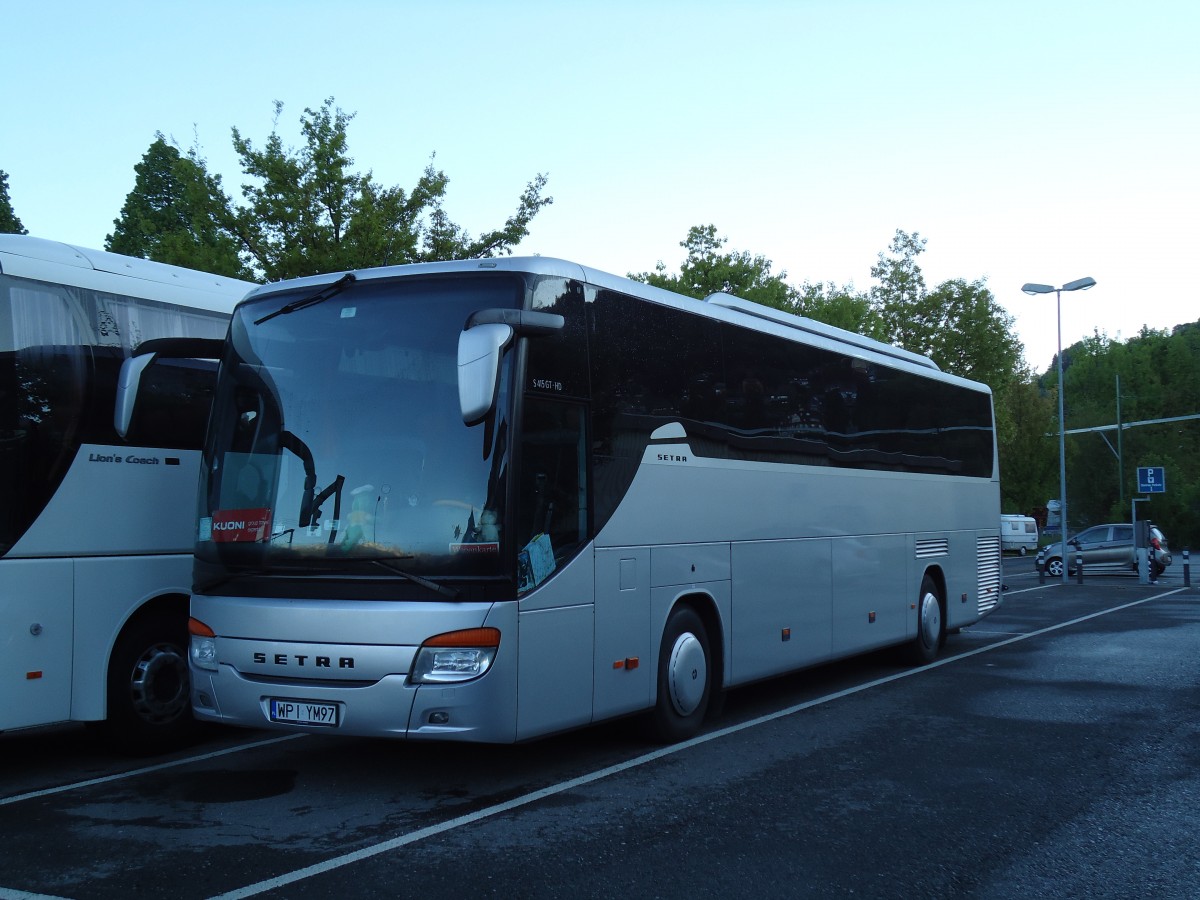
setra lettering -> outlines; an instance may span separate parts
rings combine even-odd
[[[657,457],[659,461],[676,462],[687,462],[689,458],[685,455],[680,455],[665,453],[658,453]]]
[[[252,657],[253,663],[262,665],[289,666],[306,667],[311,659],[315,668],[332,668],[333,658],[328,656],[312,656],[305,654],[290,655],[285,653],[276,653],[269,656],[264,652],[253,652]],[[355,659],[352,657],[338,657],[338,669],[355,669]]]

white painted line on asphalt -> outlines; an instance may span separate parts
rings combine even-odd
[[[1039,585],[1035,587],[1027,588],[1016,590],[1008,590],[1003,592],[1005,597],[1018,594],[1041,590],[1045,590],[1061,586],[1059,583],[1050,583],[1052,584]]]
[[[389,840],[216,896],[210,900],[239,900],[281,888],[504,813],[647,764],[697,746],[781,719],[811,708],[881,686],[1011,644],[1042,635],[1178,593],[1182,588],[1076,618],[1066,622],[1016,636],[919,667],[839,691],[648,753],[622,763],[607,767],[447,821],[398,836]]]
[[[30,799],[63,793],[96,785],[130,778],[157,771],[173,768],[237,753],[307,736],[307,734],[288,734],[283,736],[189,757],[106,776],[12,796],[0,799],[0,807]],[[0,900],[7,900],[1,893]]]
[[[67,900],[67,898],[58,897],[54,895],[49,895],[27,892],[0,887],[0,900]]]

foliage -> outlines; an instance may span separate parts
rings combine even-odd
[[[659,261],[653,273],[630,274],[630,278],[702,300],[713,293],[727,293],[768,306],[791,312],[798,312],[799,296],[786,282],[786,271],[774,276],[771,272],[772,263],[763,256],[752,256],[746,252],[719,252],[728,239],[718,237],[716,227],[711,225],[693,226],[680,246],[687,250],[687,256],[677,276],[668,274],[665,264]]]
[[[356,173],[348,151],[347,128],[354,115],[341,111],[330,97],[317,111],[307,107],[300,121],[304,144],[298,149],[286,147],[276,129],[258,149],[234,127],[233,144],[249,181],[241,186],[245,205],[235,208],[229,203],[225,221],[258,271],[268,280],[372,266],[458,258],[475,258],[506,254],[527,235],[531,219],[554,200],[542,196],[548,177],[539,173],[520,196],[516,212],[500,227],[474,237],[450,219],[443,206],[449,178],[430,161],[411,190],[380,185],[370,172]],[[276,124],[283,107],[276,101]]]
[[[880,324],[882,339],[911,351],[929,356],[942,368],[957,375],[985,383],[995,389],[1007,384],[1022,364],[1022,347],[1013,330],[1014,320],[996,301],[984,281],[949,280],[928,291],[916,258],[925,248],[926,240],[898,229],[887,254],[881,252],[871,274],[878,282],[870,291],[871,305]]]
[[[891,255],[879,252],[877,263],[871,268],[871,275],[878,283],[869,291],[872,307],[879,319],[882,340],[918,353],[928,353],[926,346],[929,341],[938,316],[938,311],[926,291],[924,278],[916,259],[924,250],[926,241],[915,232],[910,235],[898,229],[889,248]]]
[[[450,219],[443,205],[450,179],[430,161],[410,190],[382,185],[370,173],[355,171],[346,133],[353,117],[327,99],[317,111],[307,107],[299,120],[303,142],[299,148],[287,147],[277,129],[283,103],[275,103],[275,128],[260,147],[233,127],[232,139],[245,179],[240,206],[223,191],[220,177],[209,174],[206,162],[195,148],[183,155],[159,133],[135,171],[138,177],[106,246],[109,250],[224,274],[272,280],[383,265],[506,254],[527,235],[531,220],[554,199],[543,195],[548,177],[539,173],[519,196],[516,210],[501,226],[474,236]]]
[[[8,174],[0,169],[0,233],[7,233],[24,235],[28,233],[12,207],[8,187]]]
[[[1063,352],[1067,431],[1118,425],[1118,377],[1120,385],[1120,440],[1116,429],[1067,434],[1068,510],[1073,528],[1108,521],[1129,521],[1136,486],[1136,469],[1140,466],[1162,466],[1166,469],[1167,491],[1138,506],[1138,515],[1161,524],[1175,549],[1198,546],[1200,537],[1200,419],[1154,422],[1200,414],[1200,322],[1176,326],[1171,332],[1146,329],[1122,344],[1097,333]],[[1135,422],[1154,423],[1128,427]]]
[[[221,225],[228,200],[221,187],[220,177],[209,174],[205,163],[194,146],[185,156],[159,132],[139,164],[135,165],[135,186],[127,196],[120,215],[114,222],[114,232],[106,236],[105,247],[109,251],[238,278],[247,278],[251,274],[240,258],[238,242]]]
[[[1002,511],[1028,513],[1045,505],[1047,500],[1058,495],[1057,444],[1052,440],[1057,431],[1056,397],[1046,392],[1023,370],[995,390],[994,401],[1000,462]]]
[[[804,283],[799,290],[799,307],[803,315],[820,322],[877,339],[882,339],[881,324],[867,296],[854,290],[853,285],[839,286],[831,283],[827,285],[823,283]]]

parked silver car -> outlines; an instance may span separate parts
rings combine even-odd
[[[1130,523],[1097,525],[1089,528],[1067,541],[1067,562],[1070,574],[1074,574],[1077,558],[1082,557],[1084,572],[1119,571],[1137,572],[1138,568],[1134,542],[1134,527]],[[1061,577],[1063,569],[1063,555],[1061,542],[1046,547],[1043,551],[1047,575]],[[1155,526],[1151,526],[1151,535],[1159,541],[1161,548],[1155,551],[1154,577],[1158,575],[1172,562],[1165,535]]]

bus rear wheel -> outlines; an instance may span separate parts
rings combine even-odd
[[[907,647],[910,662],[916,665],[927,665],[935,660],[944,642],[945,634],[944,610],[938,586],[931,576],[925,575],[922,582],[917,603],[917,622],[916,635]]]
[[[658,740],[668,743],[689,739],[699,731],[708,710],[712,692],[711,655],[708,636],[700,616],[690,607],[682,606],[672,611],[665,627],[659,654],[657,685],[657,702],[652,714],[652,733]]]
[[[166,751],[190,741],[199,729],[191,714],[186,625],[166,613],[155,613],[130,622],[119,637],[113,649],[108,672],[107,695],[107,719],[98,725],[105,742],[125,753],[147,755]]]

